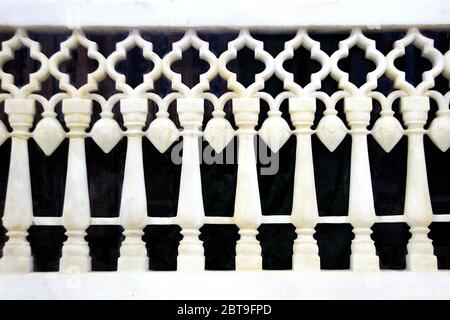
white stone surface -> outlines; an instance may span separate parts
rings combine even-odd
[[[323,271],[319,273],[303,273],[288,271],[239,272],[229,271],[208,271],[195,273],[163,272],[135,273],[95,272],[84,274],[34,273],[22,275],[0,275],[0,299],[155,299],[159,300],[176,299],[231,299],[238,300],[249,299],[253,300],[266,299],[356,299],[450,299],[450,271],[431,272],[385,271],[369,274],[347,271]]]
[[[379,0],[375,1],[347,0],[250,0],[246,1],[232,0],[215,2],[213,6],[209,0],[98,0],[94,1],[88,0],[3,0],[0,4],[1,26],[28,26],[47,27],[51,26],[74,27],[126,28],[133,27],[200,27],[216,28],[231,27],[256,27],[266,29],[296,28],[300,26],[319,28],[338,28],[360,26],[375,29],[383,27],[415,26],[420,25],[429,27],[448,26],[450,14],[447,0],[407,0]],[[99,14],[107,9],[107,14]]]

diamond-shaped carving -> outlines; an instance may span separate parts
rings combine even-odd
[[[450,146],[450,114],[445,116],[439,116],[434,119],[430,125],[428,135],[433,142],[440,150],[444,152],[448,150]]]
[[[280,116],[271,116],[265,120],[260,129],[258,133],[261,138],[271,150],[276,154],[283,145],[284,145],[291,135],[291,131],[286,121]]]
[[[330,152],[333,152],[339,145],[345,137],[347,133],[347,129],[344,124],[340,118],[334,115],[327,115],[322,118],[319,123],[317,128],[316,133],[321,142],[325,145]]]
[[[62,142],[65,138],[66,134],[61,124],[54,118],[47,118],[40,120],[35,129],[32,135],[33,138],[45,154],[46,156],[50,156],[57,148]]]
[[[95,123],[92,129],[91,134],[92,138],[95,142],[105,153],[109,153],[117,144],[121,140],[123,136],[123,132],[118,124],[114,119],[106,118],[102,118]]]
[[[377,142],[381,146],[385,152],[389,153],[398,142],[399,142],[403,135],[403,130],[401,125],[399,121],[395,117],[391,116],[385,116],[378,119],[375,123],[371,133],[373,137]]]
[[[234,136],[234,131],[229,121],[223,118],[213,118],[208,122],[203,135],[205,139],[212,147],[216,153],[220,153],[229,143]]]
[[[0,121],[0,145],[1,145],[6,141],[9,136],[9,134],[6,127],[3,122]]]
[[[179,138],[180,134],[174,123],[170,119],[166,118],[157,118],[151,122],[146,134],[147,137],[157,149],[161,153],[163,153]]]

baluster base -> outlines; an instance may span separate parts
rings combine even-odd
[[[376,254],[376,250],[374,242],[371,238],[372,230],[369,228],[354,228],[353,231],[355,237],[351,245],[351,249],[350,266],[351,270],[358,271],[380,271],[379,262],[379,258]]]
[[[293,255],[292,260],[292,269],[295,271],[320,271],[320,258],[319,256],[309,255]]]
[[[182,229],[181,234],[184,236],[180,243],[178,250],[179,253],[177,259],[177,270],[182,271],[200,271],[205,270],[205,262],[203,242],[199,238],[200,232],[196,229]]]
[[[91,272],[91,258],[89,254],[90,252],[88,244],[84,239],[86,232],[84,231],[77,231],[71,230],[66,232],[68,238],[63,246],[62,252],[62,256],[60,260],[60,272],[74,273],[79,272]]]
[[[203,256],[195,256],[181,255],[177,257],[177,271],[201,271],[205,270],[205,257]]]
[[[7,256],[3,256],[1,260],[0,261],[0,273],[25,273],[32,272],[33,270],[33,259],[30,257],[19,257]]]
[[[236,270],[241,271],[257,271],[262,270],[262,257],[261,252],[262,250],[259,242],[256,238],[258,231],[255,229],[242,229],[239,231],[240,239],[236,244],[236,256],[235,258]]]
[[[118,260],[118,271],[121,272],[144,272],[149,270],[149,258],[147,257],[119,257]]]
[[[90,272],[91,270],[91,259],[90,257],[80,256],[67,256],[65,257],[63,256],[60,261],[60,266],[59,268],[60,272],[71,273],[86,272]]]
[[[9,231],[6,235],[10,238],[6,243],[3,250],[3,256],[0,260],[0,273],[25,273],[33,271],[33,259],[31,253],[31,248],[27,240],[26,241],[27,232],[19,231]]]
[[[436,271],[437,269],[437,260],[436,256],[429,254],[408,254],[406,257],[406,261],[407,269],[411,271]]]
[[[407,252],[406,261],[407,269],[413,271],[432,271],[437,270],[437,257],[433,254],[434,250],[432,243],[428,236],[429,228],[420,226],[418,227],[411,227],[410,230],[412,236],[407,246]]]
[[[262,270],[262,257],[260,256],[256,256],[242,255],[238,256],[238,254],[235,259],[236,269],[238,271],[258,271]]]
[[[120,252],[120,256],[118,260],[118,272],[144,272],[149,270],[149,259],[147,255],[147,250],[145,242],[141,239],[144,233],[141,229],[125,229],[123,233],[125,238],[121,245]]]
[[[350,258],[350,266],[351,270],[356,271],[378,271],[380,270],[379,263],[379,257],[375,255],[352,255]]]
[[[299,228],[296,230],[297,238],[294,242],[292,261],[292,269],[296,271],[320,271],[320,258],[318,254],[318,249],[317,242],[313,236],[315,232],[314,228]]]

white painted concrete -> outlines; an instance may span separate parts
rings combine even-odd
[[[152,27],[177,28],[192,27],[225,28],[252,27],[270,29],[296,28],[300,26],[318,28],[344,28],[359,26],[366,28],[423,26],[432,27],[448,27],[450,23],[450,6],[448,0],[280,0],[276,1],[268,0],[231,0],[225,1],[195,0],[190,1],[180,0],[60,0],[1,0],[0,5],[0,26],[66,27],[109,28]],[[100,14],[106,10],[109,14]]]
[[[323,271],[319,273],[308,273],[289,271],[238,272],[234,271],[205,271],[196,273],[172,272],[125,273],[111,272],[94,272],[82,274],[44,273],[33,273],[18,275],[0,275],[0,299],[158,299],[162,300],[169,299],[304,299],[450,299],[450,271],[425,272],[391,271],[383,271],[375,273],[361,273],[349,271]]]

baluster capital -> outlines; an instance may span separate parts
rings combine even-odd
[[[296,98],[289,98],[289,110],[291,117],[292,123],[296,129],[308,129],[306,130],[302,130],[302,132],[307,133],[307,132],[312,133],[310,128],[313,124],[315,116],[316,106],[316,99],[312,97],[298,97]],[[298,130],[297,133],[301,133]]]
[[[62,110],[66,124],[69,129],[71,134],[82,135],[86,132],[85,131],[89,126],[91,120],[92,108],[92,100],[88,99],[72,98],[67,99],[63,99],[62,104]]]
[[[5,111],[8,115],[9,122],[14,131],[14,135],[25,138],[28,136],[28,132],[31,127],[33,123],[35,112],[35,102],[33,99],[19,98],[15,98],[11,99],[5,99]]]
[[[120,100],[120,112],[122,113],[125,127],[127,127],[127,134],[141,134],[142,129],[145,125],[147,117],[148,109],[148,104],[147,99],[143,98],[125,98]]]
[[[372,110],[372,98],[363,96],[356,96],[352,97],[344,97],[344,111],[346,115],[346,118],[351,128],[351,133],[369,133],[365,128],[369,125],[370,121],[370,114]]]
[[[401,97],[400,102],[400,109],[406,126],[410,129],[422,129],[426,122],[430,105],[429,97],[421,96],[408,96],[406,97]]]
[[[240,130],[244,129],[251,130],[256,126],[258,122],[258,118],[260,107],[260,98],[232,98],[233,111],[233,115],[234,113],[236,123]]]
[[[177,98],[177,109],[181,126],[186,130],[185,134],[191,130],[198,131],[202,124],[204,109],[204,98]]]

